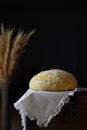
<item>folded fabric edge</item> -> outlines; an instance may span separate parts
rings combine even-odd
[[[19,114],[20,112],[22,122],[23,130],[26,130],[26,117],[27,115],[30,119],[31,120],[35,120],[36,118],[37,122],[36,122],[38,126],[39,124],[39,127],[43,127],[41,126],[47,127],[49,122],[57,115],[58,115],[64,105],[64,104],[69,102],[69,96],[73,96],[74,94],[77,90],[76,88],[74,91],[70,91],[66,96],[66,97],[63,98],[61,102],[60,100],[60,102],[57,106],[56,111],[52,113],[52,114],[47,117],[47,121],[46,119],[45,122],[43,122],[39,119],[37,118],[39,117],[35,117],[31,112],[27,112],[25,108],[24,109],[24,105],[23,107],[21,103],[19,107],[19,105],[16,104],[18,103],[14,103],[14,108],[15,106],[16,110],[19,110]]]

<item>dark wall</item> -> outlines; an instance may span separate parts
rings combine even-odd
[[[21,28],[27,32],[31,31],[32,29],[36,28],[36,32],[35,33],[31,38],[28,45],[25,47],[25,51],[22,56],[19,63],[17,72],[15,77],[12,82],[12,85],[14,86],[15,94],[17,88],[19,92],[19,98],[28,88],[28,84],[31,77],[37,73],[43,70],[45,70],[53,68],[58,68],[66,70],[75,75],[75,76],[78,80],[79,84],[79,86],[83,87],[87,87],[87,58],[86,60],[87,54],[87,14],[83,12],[68,12],[70,11],[46,12],[29,12],[27,7],[10,6],[9,4],[9,7],[5,13],[2,9],[0,12],[0,23],[2,23],[7,27],[12,26],[10,27],[15,27],[15,32],[17,32],[19,28]]]

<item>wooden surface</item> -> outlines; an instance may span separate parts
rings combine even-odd
[[[87,128],[87,93],[79,93],[72,99],[70,100],[72,101],[67,104],[65,104],[63,108],[62,109],[62,110],[59,115],[58,115],[54,118],[52,119],[50,123],[49,123],[47,128],[43,127],[41,127],[41,128],[36,125],[36,121],[30,121],[28,117],[27,120],[27,130],[86,130]]]
[[[78,93],[77,97],[73,99],[75,100],[73,101],[76,101],[74,105],[72,104],[74,103],[70,102],[67,104],[65,104],[63,108],[62,109],[62,110],[59,115],[52,119],[50,123],[49,123],[47,128],[41,127],[41,128],[36,125],[36,121],[30,121],[28,117],[27,120],[27,125],[28,129],[26,130],[86,130],[87,128],[87,93]],[[14,109],[13,105],[12,103],[11,114],[11,128],[14,129],[22,129],[21,118],[21,117],[18,111]],[[1,117],[0,119],[0,126],[1,124]],[[1,110],[0,113],[1,115]]]

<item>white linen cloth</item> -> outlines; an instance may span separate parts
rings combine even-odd
[[[36,119],[37,121],[37,125],[47,127],[48,123],[52,120],[51,119],[57,115],[58,115],[62,108],[64,104],[69,102],[69,96],[73,96],[75,92],[78,89],[76,89],[72,91],[65,91],[59,92],[43,91],[35,91],[30,89],[28,90],[27,90],[23,96],[15,103],[14,102],[14,107],[20,112],[22,120],[22,123],[24,130],[26,129],[26,116],[27,116],[32,120]]]

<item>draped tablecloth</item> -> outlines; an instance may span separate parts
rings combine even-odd
[[[63,91],[59,92],[47,91],[35,91],[30,89],[25,92],[25,93],[18,101],[14,103],[14,106],[16,110],[19,110],[22,120],[23,129],[26,130],[26,117],[27,115],[30,119],[31,120],[36,120],[38,126],[39,124],[40,128],[42,126],[47,127],[48,123],[52,120],[51,119],[57,115],[58,115],[62,108],[64,104],[69,102],[70,96],[71,96],[75,95],[73,94],[78,90],[76,89],[72,91]]]

